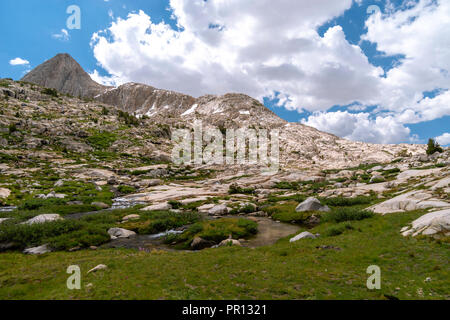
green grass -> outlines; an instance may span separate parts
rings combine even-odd
[[[278,221],[288,223],[296,223],[301,224],[313,214],[316,212],[296,212],[295,210],[299,203],[294,201],[290,201],[288,202],[269,206],[262,209],[265,212],[275,220]]]
[[[25,248],[47,244],[56,250],[67,250],[76,246],[85,247],[93,245],[99,245],[109,241],[109,237],[104,226],[98,225],[96,226],[87,224],[86,222],[71,220],[64,220],[40,224],[27,225],[21,224],[16,224],[7,222],[0,225],[0,242],[10,243],[14,243],[16,248],[21,250]]]
[[[310,190],[314,192],[318,192],[322,189],[330,184],[330,182],[326,181],[319,181],[321,182],[313,181],[301,181],[299,182],[280,182],[275,185],[275,188],[287,190],[301,190],[305,191]]]
[[[247,299],[385,299],[386,295],[404,299],[449,299],[450,288],[448,262],[450,258],[449,244],[403,237],[399,233],[400,228],[420,216],[424,212],[411,212],[384,216],[376,216],[370,219],[352,222],[353,230],[347,229],[339,235],[290,243],[285,239],[273,246],[254,249],[231,247],[204,250],[199,252],[140,252],[133,250],[88,250],[70,253],[62,252],[52,253],[41,256],[27,256],[17,253],[0,253],[0,299]],[[67,268],[71,265],[79,265],[82,271],[82,290],[71,291],[66,288]],[[381,268],[381,290],[368,290],[366,286],[366,269],[373,264]],[[87,271],[99,264],[106,264],[109,269],[87,275]],[[323,224],[312,231],[323,234],[330,225]],[[317,250],[318,246],[332,246],[341,250]],[[431,282],[423,281],[428,277],[432,278]],[[419,295],[420,288],[424,295]]]
[[[109,148],[117,139],[117,138],[116,134],[108,132],[96,132],[91,136],[87,138],[88,143],[93,147],[99,150],[103,151]]]
[[[45,88],[40,92],[43,94],[49,95],[53,97],[57,97],[59,96],[57,90],[50,88]]]
[[[0,163],[10,163],[18,161],[18,158],[16,156],[7,154],[5,153],[0,152]]]
[[[134,231],[140,234],[154,234],[177,228],[195,223],[201,219],[198,213],[192,212],[177,213],[168,211],[141,212],[137,213],[142,217],[140,219],[132,221],[125,223],[120,226],[126,229]]]
[[[0,87],[4,87],[7,88],[10,86],[10,82],[6,80],[0,80]]]
[[[359,220],[362,220],[373,217],[375,215],[372,212],[354,208],[337,208],[329,212],[322,214],[322,221],[341,223],[340,222]]]
[[[320,198],[321,203],[330,206],[340,207],[345,206],[349,206],[362,205],[371,204],[375,199],[376,201],[376,197],[364,196],[359,196],[352,198],[344,197],[340,196],[338,197]]]
[[[254,188],[243,188],[239,186],[236,184],[231,184],[228,191],[228,194],[251,194],[249,195],[254,194],[255,190]]]
[[[239,218],[240,219],[232,218],[220,218],[222,219],[202,221],[195,224],[182,234],[168,236],[166,240],[167,243],[179,243],[178,248],[189,248],[190,244],[195,237],[200,237],[205,240],[213,242],[217,244],[226,239],[231,235],[233,239],[240,239],[247,238],[257,233],[257,226],[256,222],[247,219]]]
[[[200,219],[199,213],[189,212],[178,214],[169,211],[147,212],[140,211],[140,207],[135,208],[102,212],[85,216],[78,220],[64,220],[42,224],[26,225],[18,223],[37,215],[43,212],[36,210],[43,208],[34,206],[35,210],[26,211],[18,211],[10,213],[4,213],[4,215],[13,218],[0,225],[0,243],[15,243],[17,249],[21,250],[26,247],[31,247],[45,244],[49,244],[54,250],[67,250],[74,247],[88,247],[94,245],[96,246],[109,241],[109,237],[106,232],[109,228],[118,227],[134,231],[140,234],[154,234],[198,222]],[[140,214],[140,219],[127,222],[128,223],[120,223],[123,217],[130,214]]]
[[[136,190],[134,187],[125,185],[121,185],[118,187],[118,191],[123,194],[131,194],[137,191]]]

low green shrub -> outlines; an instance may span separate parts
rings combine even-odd
[[[137,191],[136,190],[134,187],[125,185],[121,185],[118,187],[118,191],[123,194],[131,194]]]
[[[258,230],[256,222],[247,219],[239,218],[241,219],[231,218],[223,218],[221,219],[204,221],[196,223],[186,230],[183,234],[175,235],[171,235],[166,238],[166,243],[178,243],[182,245],[178,247],[187,248],[195,237],[199,237],[205,240],[214,242],[215,243],[219,243],[224,240],[229,238],[230,234],[233,239],[247,238],[256,234]]]
[[[138,126],[140,122],[135,116],[129,114],[129,113],[119,110],[118,115],[119,119],[121,119],[125,124],[129,125]]]
[[[38,210],[42,208],[46,208],[57,205],[66,205],[67,201],[63,199],[51,198],[49,199],[33,199],[27,200],[20,204],[18,207],[19,210]]]
[[[58,250],[68,250],[72,248],[78,247],[83,248],[87,248],[91,246],[99,246],[109,241],[110,237],[105,228],[103,228],[100,226],[88,226],[80,230],[76,231],[59,235],[51,238],[48,238],[45,242],[49,244],[53,249]]]
[[[58,93],[57,90],[50,88],[45,88],[40,92],[43,94],[49,95],[53,97],[58,97]]]
[[[243,188],[239,186],[236,184],[231,184],[228,191],[229,194],[254,194],[255,190],[254,188]]]
[[[279,189],[290,190],[299,190],[299,183],[293,182],[279,182],[275,184],[275,188]]]
[[[154,234],[166,231],[195,223],[200,220],[200,214],[193,212],[186,212],[181,214],[169,211],[157,211],[153,212],[141,212],[139,213],[141,217],[140,219],[128,222],[123,224],[122,227],[126,229],[134,231],[140,234]]]
[[[394,169],[384,170],[382,173],[383,176],[385,176],[401,172],[402,171],[398,168],[392,168]]]
[[[324,204],[336,207],[351,206],[369,204],[373,202],[374,198],[370,196],[358,196],[353,198],[349,198],[340,196],[338,197],[322,198],[318,199]]]
[[[325,231],[325,236],[331,237],[338,236],[342,234],[347,230],[354,230],[354,228],[351,224],[347,223],[345,224],[343,224],[335,226],[331,226],[327,229]]]
[[[53,238],[83,229],[84,226],[82,222],[71,220],[64,220],[60,221],[29,225],[25,224],[0,224],[0,242],[14,243],[22,248],[26,247],[37,246],[44,244],[51,238]]]
[[[278,204],[267,207],[261,209],[273,218],[272,219],[282,222],[288,223],[292,223],[303,224],[309,218],[314,214],[321,214],[317,212],[296,212],[295,210],[298,205],[298,202],[290,201],[283,204]]]
[[[168,201],[168,204],[171,205],[172,209],[179,209],[183,207],[183,204],[180,202],[175,200],[172,200]]]
[[[3,163],[14,162],[18,161],[18,158],[16,156],[7,154],[5,153],[1,153],[0,151],[0,162]]]
[[[369,211],[352,208],[338,208],[333,210],[322,215],[322,221],[327,222],[333,222],[338,223],[346,221],[357,221],[362,220],[373,217],[375,214]]]
[[[10,123],[8,129],[10,134],[16,132],[17,130],[16,124],[14,123]]]
[[[114,133],[106,132],[98,132],[87,138],[87,140],[90,145],[98,150],[103,150],[103,151],[107,149],[116,141],[117,137]]]

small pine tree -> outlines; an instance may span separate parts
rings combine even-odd
[[[434,139],[430,138],[428,142],[428,147],[426,153],[429,155],[431,155],[437,152],[442,153],[443,151],[443,150],[440,146]]]

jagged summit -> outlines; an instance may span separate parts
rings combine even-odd
[[[256,100],[244,94],[231,93],[220,96],[212,95],[207,95],[197,98],[177,92],[155,88],[146,84],[134,83],[127,83],[116,88],[104,86],[95,82],[69,54],[59,54],[37,67],[25,76],[22,80],[58,90],[71,96],[93,98],[100,102],[109,104],[133,114],[164,120],[176,118],[184,122],[192,122],[193,118],[202,119],[206,123],[217,126],[237,127],[246,126],[262,127],[267,128],[279,127],[287,123]]]
[[[66,53],[57,55],[53,58],[45,62],[34,69],[22,78],[22,81],[34,83],[44,87],[52,88],[64,93],[77,97],[93,97],[103,92],[108,88],[92,80],[91,78],[78,63],[78,62]]]
[[[195,98],[188,95],[166,90],[158,89],[144,84],[134,83],[127,83],[116,88],[107,90],[106,92],[95,97],[99,101],[115,106],[130,113],[138,115],[145,115],[149,117],[158,115],[166,117],[179,115],[195,103]]]

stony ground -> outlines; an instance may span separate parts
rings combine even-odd
[[[155,123],[152,119],[136,117],[95,101],[81,100],[29,84],[0,80],[0,252],[0,297],[5,299],[26,298],[124,298],[247,298],[254,299],[329,298],[450,298],[449,261],[450,197],[449,150],[429,156],[418,146],[370,159],[361,159],[357,166],[330,168],[330,159],[325,166],[319,166],[312,157],[309,166],[291,165],[293,159],[288,156],[277,174],[268,176],[255,167],[200,167],[176,166],[170,163],[170,131],[173,125]],[[81,291],[70,291],[65,287],[66,267],[73,264],[80,265],[86,278]],[[376,264],[382,268],[384,281],[382,291],[371,291],[366,288],[366,267]],[[107,269],[85,275],[87,271],[100,264],[106,265]],[[360,145],[347,142],[347,153]],[[373,151],[383,152],[383,146],[367,146]],[[286,138],[284,147],[293,142]]]

